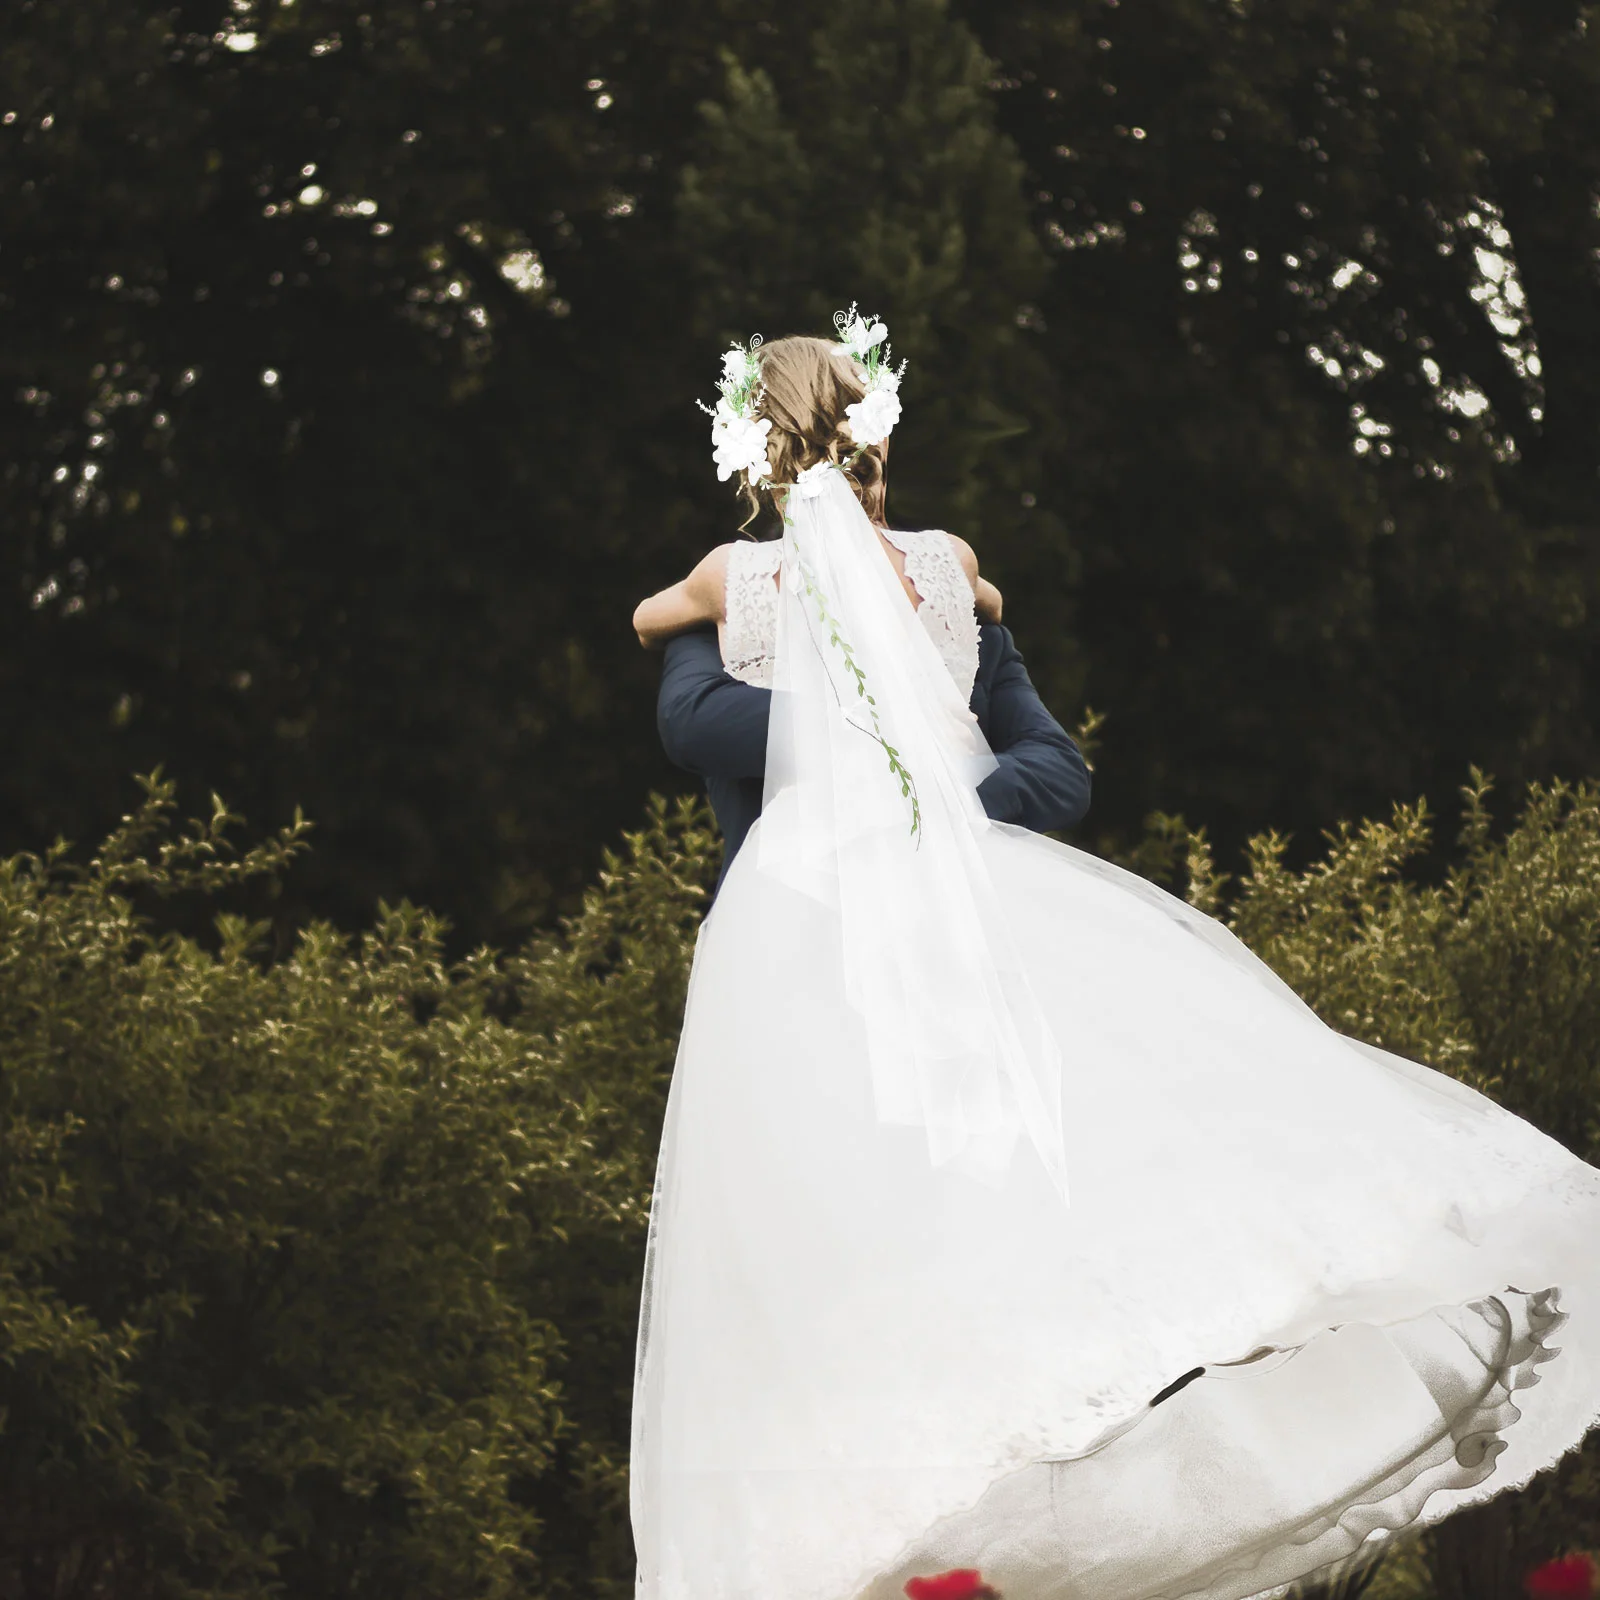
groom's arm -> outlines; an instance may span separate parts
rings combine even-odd
[[[989,816],[1040,831],[1068,828],[1087,813],[1090,796],[1090,776],[1079,748],[1041,702],[1008,629],[988,623],[980,630],[984,652],[997,658],[987,680],[990,696],[984,732],[999,764],[978,789]],[[714,628],[681,633],[666,643],[658,702],[658,729],[666,755],[673,763],[702,777],[759,778],[764,774],[770,691],[737,681],[725,672]]]
[[[760,778],[764,775],[770,691],[740,682],[725,671],[714,627],[681,633],[666,641],[657,710],[657,724],[664,751],[672,763],[703,777]]]
[[[984,653],[999,653],[988,679],[990,699],[984,732],[999,765],[980,785],[978,792],[989,817],[1041,832],[1064,829],[1078,823],[1090,808],[1091,778],[1080,748],[1043,704],[1008,629],[998,624],[985,624],[979,632]]]

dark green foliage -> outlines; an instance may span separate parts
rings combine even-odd
[[[495,263],[560,238],[566,213],[596,212],[636,153],[606,143],[576,65],[610,14],[507,4],[478,14],[411,3],[374,18],[354,4],[127,6],[27,0],[7,9],[0,96],[19,119],[0,130],[9,237],[0,268],[4,355],[0,415],[7,624],[0,631],[0,704],[21,762],[9,764],[2,824],[13,847],[103,828],[123,773],[161,761],[186,782],[243,796],[252,815],[282,818],[301,802],[318,817],[322,847],[292,891],[297,903],[360,926],[379,896],[407,892],[453,914],[467,943],[491,925],[520,927],[560,889],[574,894],[637,801],[650,724],[646,664],[628,636],[626,606],[591,602],[626,583],[605,550],[627,536],[603,479],[608,441],[573,398],[583,352],[565,300],[530,270],[515,286]]]
[[[1036,224],[1054,254],[1042,335],[1068,406],[1040,500],[1065,518],[1082,567],[1073,616],[1090,701],[1110,713],[1095,816],[1130,837],[1134,818],[1159,805],[1205,820],[1226,857],[1267,822],[1307,834],[1421,791],[1438,801],[1473,760],[1512,779],[1596,770],[1592,637],[1600,527],[1600,212],[1600,32],[1586,6],[1231,0],[1093,1],[1061,7],[1024,3],[962,8],[1004,74],[999,115],[1025,159]],[[1020,637],[1059,700],[1072,693],[1049,652],[1061,601],[1046,578],[1010,591]],[[1526,291],[1520,308],[1480,272],[1478,249],[1490,248]],[[1470,382],[1488,406],[1469,417],[1448,396]],[[1510,333],[1492,327],[1487,311],[1510,315]],[[1492,240],[1498,206],[1511,243]]]
[[[807,24],[751,44],[748,62],[724,46],[719,98],[701,104],[702,126],[682,170],[675,213],[711,349],[755,330],[832,332],[831,315],[854,299],[886,316],[916,375],[915,394],[892,440],[890,519],[907,526],[940,525],[982,542],[1023,519],[1017,493],[1047,442],[1035,437],[1023,455],[994,459],[993,445],[1051,420],[1056,374],[1014,319],[1018,305],[1045,292],[1049,263],[1029,224],[1019,157],[997,130],[986,57],[941,0],[877,1],[820,8]]]
[[[378,897],[405,893],[451,917],[454,946],[513,941],[577,893],[646,790],[669,781],[649,715],[656,670],[626,625],[633,603],[735,531],[742,503],[712,475],[702,413],[728,338],[819,331],[851,300],[886,316],[909,368],[888,504],[899,525],[946,525],[974,541],[1051,705],[1069,723],[1085,696],[1109,715],[1093,828],[1127,841],[1156,806],[1204,821],[1226,856],[1269,821],[1301,835],[1409,793],[1440,800],[1472,760],[1513,780],[1596,770],[1593,674],[1600,435],[1599,29],[1581,4],[1362,0],[877,0],[780,8],[703,0],[411,0],[375,10],[342,0],[196,0],[132,10],[111,0],[15,0],[0,60],[0,180],[8,211],[0,283],[0,703],[12,758],[0,775],[0,849],[99,835],[124,772],[157,764],[273,823],[306,806],[320,841],[272,914],[284,928],[308,910],[362,927]],[[1501,217],[1525,303],[1508,336],[1491,325],[1476,262]],[[1471,384],[1487,406],[1470,418],[1445,398]]]
[[[486,949],[447,965],[439,918],[407,904],[386,908],[353,944],[325,923],[306,928],[286,960],[261,960],[263,927],[223,913],[208,949],[135,916],[129,894],[215,893],[283,865],[299,846],[298,827],[237,857],[226,845],[227,812],[168,838],[171,785],[149,782],[147,800],[85,866],[58,850],[0,864],[0,1418],[0,1590],[14,1596],[475,1595],[590,1592],[590,1573],[626,1565],[622,1498],[631,1335],[655,1134],[713,842],[698,811],[657,805],[566,931],[499,962]]]

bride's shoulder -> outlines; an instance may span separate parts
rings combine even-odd
[[[708,573],[724,574],[731,565],[757,564],[762,565],[777,561],[781,550],[781,540],[740,538],[713,547],[703,558],[695,571],[703,569]]]
[[[692,586],[700,587],[710,584],[721,585],[727,573],[732,553],[736,547],[735,541],[716,545],[704,555],[691,572],[688,581]]]
[[[718,572],[725,571],[732,551],[735,547],[735,543],[730,541],[713,547],[702,557],[695,570],[697,571]]]
[[[980,575],[978,558],[970,544],[959,536],[946,532],[945,537],[973,592],[974,614],[979,624],[1001,622],[1003,611],[1003,597],[1000,590],[988,579]]]
[[[960,536],[941,530],[944,535],[970,583],[976,583],[979,570],[979,563],[975,552],[970,544]]]
[[[778,570],[781,540],[759,541],[740,539],[714,546],[699,562],[686,580],[687,589],[697,600],[721,616],[724,595],[731,581],[736,585],[761,577],[775,576]]]

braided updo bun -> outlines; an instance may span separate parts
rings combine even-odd
[[[841,465],[857,448],[846,427],[846,407],[860,401],[866,392],[864,368],[842,352],[840,341],[799,335],[776,339],[759,346],[761,386],[754,414],[773,423],[767,438],[770,477],[778,487],[795,482],[800,472],[825,460]],[[885,526],[887,439],[865,449],[845,474],[872,523]],[[751,510],[739,529],[744,532],[766,502],[779,511],[769,488],[755,489],[742,473],[742,489]]]

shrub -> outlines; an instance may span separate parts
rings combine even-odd
[[[225,807],[173,835],[171,786],[152,776],[143,803],[85,865],[64,847],[0,865],[0,1597],[247,1597],[626,1596],[632,1584],[625,1466],[638,1286],[656,1144],[693,948],[718,846],[702,805],[652,799],[645,825],[610,856],[578,915],[510,955],[482,949],[446,962],[441,919],[407,904],[385,906],[359,939],[315,923],[274,960],[264,924],[220,909],[236,884],[272,880],[303,846],[304,823],[239,854]],[[1174,817],[1153,817],[1135,864],[1221,916],[1334,1026],[1472,1081],[1592,1161],[1600,1151],[1600,792],[1594,785],[1532,787],[1515,823],[1495,838],[1481,774],[1472,774],[1454,866],[1435,884],[1406,876],[1432,831],[1422,805],[1334,832],[1320,861],[1291,872],[1278,835],[1256,837],[1237,885],[1216,874],[1204,836]],[[1466,1597],[1452,1573],[1514,1570],[1600,1539],[1600,1450],[1591,1445],[1523,1492],[1454,1518],[1379,1571],[1370,1595]],[[176,895],[214,908],[211,937],[161,931]]]
[[[439,918],[410,906],[382,907],[373,927],[352,943],[323,923],[306,928],[285,961],[262,959],[266,925],[220,913],[213,948],[156,928],[131,905],[133,895],[215,894],[282,867],[301,846],[304,823],[239,856],[228,848],[226,810],[170,839],[171,786],[150,778],[144,803],[85,866],[70,863],[65,847],[0,863],[0,1591],[19,1596],[503,1596],[561,1587],[614,1517],[626,1438],[625,1359],[655,1130],[712,841],[695,809],[657,805],[566,930],[501,963],[485,950],[446,967]],[[566,1364],[580,1375],[565,1400],[555,1375]]]

